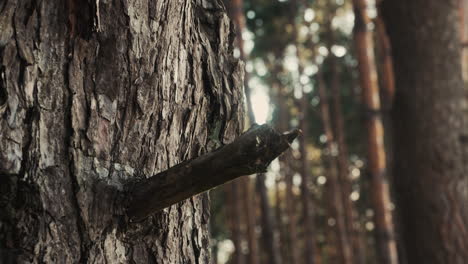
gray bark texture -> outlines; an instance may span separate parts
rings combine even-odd
[[[461,49],[457,30],[458,24],[457,12],[458,0],[441,1],[435,0],[420,0],[410,1],[383,1],[383,13],[386,20],[394,58],[396,91],[392,114],[393,118],[394,166],[394,181],[396,204],[401,220],[402,241],[404,245],[408,263],[445,264],[463,264],[468,262],[468,201],[467,124],[466,114],[467,104],[460,63]]]
[[[232,57],[232,26],[219,0],[164,1],[160,0],[83,1],[1,0],[0,5],[0,263],[209,263],[209,238],[208,233],[209,203],[207,194],[199,195],[164,210],[139,223],[129,223],[124,216],[128,198],[125,194],[125,183],[154,175],[179,163],[210,151],[214,142],[231,143],[242,130],[243,119],[242,86],[243,65]]]

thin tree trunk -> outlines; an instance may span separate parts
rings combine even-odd
[[[402,1],[396,0],[383,2],[383,12],[391,43],[395,67],[396,89],[393,111],[394,141],[394,179],[396,200],[402,222],[403,238],[409,263],[451,263],[455,264],[466,263],[468,256],[468,210],[467,203],[468,199],[467,156],[468,152],[467,143],[466,100],[460,62],[461,50],[458,32],[459,22],[457,15],[459,0],[439,1]]]
[[[379,14],[374,20],[380,52],[379,57],[381,69],[380,80],[381,78],[382,89],[379,90],[383,93],[381,97],[383,101],[383,109],[390,109],[392,104],[395,91],[395,86],[393,66],[393,62],[390,43],[386,32],[385,25],[381,17],[379,9]]]
[[[289,153],[285,153],[287,154],[281,156],[280,159],[281,172],[284,176],[286,184],[286,189],[285,202],[287,219],[287,245],[289,256],[289,263],[299,263],[299,259],[297,243],[297,234],[296,225],[297,227],[296,214],[295,197],[293,191],[293,172],[289,164],[293,158]],[[280,129],[287,128],[289,123],[289,110],[285,100],[286,96],[284,89],[280,88],[279,92],[281,97],[278,99],[279,105],[278,114],[279,116],[278,125]]]
[[[232,29],[222,6],[218,1],[141,1],[137,2],[79,1],[9,1],[2,1],[0,12],[0,198],[0,263],[209,263],[209,237],[208,233],[209,201],[206,194],[197,196],[149,217],[142,223],[130,223],[125,220],[123,206],[128,202],[122,187],[126,181],[155,174],[186,159],[190,159],[206,152],[209,135],[225,143],[231,142],[242,130],[242,71],[232,54],[233,44],[228,40]]]
[[[301,187],[301,199],[303,211],[304,244],[303,250],[303,262],[306,264],[321,263],[322,261],[317,247],[315,227],[314,212],[315,209],[312,205],[311,194],[309,190],[309,185],[312,179],[308,157],[307,149],[308,129],[308,119],[309,97],[304,90],[304,86],[299,80],[298,84],[301,90],[302,96],[298,103],[301,116],[299,121],[302,132],[302,136],[300,139],[300,159]],[[304,69],[301,59],[301,48],[298,33],[301,23],[295,23],[294,28],[293,36],[296,46],[296,56],[298,60],[298,76],[302,76]],[[304,6],[304,8],[308,6],[306,2],[302,0],[294,0],[294,11],[291,17],[292,21],[298,21],[296,18],[297,14],[302,11],[301,7]]]
[[[243,206],[245,210],[245,223],[247,231],[247,238],[249,250],[248,263],[254,264],[259,263],[258,255],[259,257],[257,238],[255,233],[256,219],[253,200],[255,199],[250,185],[251,179],[247,177],[238,180],[242,186],[243,197]],[[243,10],[243,0],[233,0],[230,4],[229,12],[234,22],[236,29],[236,35],[235,42],[240,54],[239,58],[245,62],[246,61],[246,57],[242,35],[245,25],[245,20]],[[244,80],[244,89],[247,101],[246,102],[249,123],[254,124],[255,119],[250,99],[250,90],[248,86],[248,79],[247,73],[245,73]]]
[[[242,186],[239,179],[230,183],[226,187],[228,190],[228,196],[232,198],[228,202],[228,207],[230,214],[230,220],[231,238],[233,242],[234,248],[234,252],[232,256],[232,264],[246,264],[246,257],[242,249],[242,242],[244,239],[244,233],[242,228],[243,218],[244,212],[242,208],[242,202],[243,195],[241,194],[241,190]]]
[[[328,175],[327,180],[327,187],[328,197],[330,201],[330,214],[334,219],[336,223],[336,237],[338,245],[339,263],[349,264],[353,262],[351,245],[348,236],[344,219],[345,219],[345,214],[343,206],[343,199],[338,180],[338,166],[335,152],[337,147],[331,124],[330,113],[330,109],[322,75],[319,71],[317,78],[317,84],[320,100],[321,117],[326,138],[326,153],[324,159]]]
[[[305,237],[304,239],[303,258],[305,264],[321,263],[320,255],[317,254],[316,235],[314,231],[315,227],[314,215],[312,206],[311,205],[311,195],[308,184],[311,180],[310,169],[307,154],[308,121],[307,123],[308,115],[307,111],[309,106],[308,95],[304,92],[304,88],[301,82],[297,82],[301,90],[302,96],[298,103],[301,116],[299,121],[302,132],[302,136],[300,139],[300,151],[301,157],[300,161],[301,185],[301,200],[302,204],[304,221],[303,225]],[[303,64],[301,61],[301,49],[298,37],[298,31],[301,24],[295,22],[293,30],[293,36],[296,46],[296,56],[298,60],[298,76],[303,75]],[[301,6],[306,4],[301,0],[294,0],[293,6],[294,10],[291,14],[291,20],[294,21],[296,16],[301,10]]]
[[[308,119],[307,111],[309,106],[308,96],[304,92],[300,102],[301,115],[300,124],[300,128],[302,131],[302,136],[300,139],[301,167],[302,182],[301,183],[301,197],[303,208],[304,226],[305,246],[304,250],[305,260],[305,264],[321,263],[321,259],[317,249],[315,227],[314,215],[312,206],[311,195],[309,189],[309,185],[311,182],[310,166],[308,158],[307,148],[308,126],[307,118]]]
[[[259,254],[257,242],[257,237],[255,233],[256,224],[255,203],[255,198],[253,194],[252,196],[252,191],[251,180],[248,176],[241,179],[242,189],[243,198],[242,199],[244,203],[246,222],[247,239],[249,248],[248,263],[253,264],[259,263]]]
[[[283,204],[283,200],[284,196],[281,195],[281,190],[280,186],[284,179],[281,174],[280,176],[275,182],[275,216],[277,225],[276,228],[278,230],[279,236],[280,254],[282,257],[283,262],[287,261],[288,259],[287,249],[285,241],[286,242],[287,241],[283,218],[284,213]]]
[[[342,195],[345,219],[345,223],[348,231],[353,250],[353,255],[355,263],[363,263],[365,262],[363,239],[362,241],[361,233],[357,225],[359,224],[359,215],[350,197],[352,192],[351,180],[349,176],[349,166],[347,145],[345,141],[345,130],[343,116],[341,106],[341,95],[339,87],[339,72],[335,56],[331,55],[331,77],[332,79],[330,85],[332,97],[332,114],[334,126],[334,132],[336,136],[336,140],[338,151],[337,160],[338,158],[338,173]]]
[[[257,191],[259,195],[260,199],[262,226],[262,237],[263,247],[266,252],[266,259],[269,260],[265,263],[274,264],[281,264],[282,262],[279,246],[279,234],[275,230],[276,223],[269,203],[268,195],[267,190],[265,184],[265,174],[258,174],[256,183],[257,187]]]
[[[395,91],[395,81],[393,65],[393,61],[391,47],[382,14],[381,6],[383,1],[378,1],[377,6],[378,14],[374,21],[377,37],[376,36],[378,47],[378,59],[377,59],[379,71],[380,97],[382,101],[382,119],[385,137],[385,149],[387,165],[386,173],[391,183],[394,174],[393,169],[394,165],[393,158],[394,154],[393,149],[394,143],[392,137],[393,124],[391,118],[391,108],[392,110]],[[394,226],[395,240],[397,245],[398,259],[400,264],[406,263],[405,250],[404,244],[401,238],[401,226],[398,221],[394,221]],[[394,215],[398,215],[399,208],[395,208]]]
[[[390,264],[394,264],[398,263],[398,259],[393,224],[389,189],[386,172],[386,159],[384,147],[384,137],[381,113],[377,73],[374,58],[374,49],[372,35],[368,29],[369,19],[367,13],[366,0],[353,0],[355,15],[355,21],[354,36],[355,46],[358,62],[358,67],[363,100],[366,112],[366,116],[368,163],[368,167],[371,177],[371,197],[375,214],[374,220],[376,228],[375,231],[378,251],[379,263]]]
[[[247,58],[244,47],[244,43],[242,34],[245,28],[245,18],[243,10],[244,7],[243,0],[231,0],[230,8],[230,12],[233,20],[236,26],[236,47],[239,49],[240,59],[246,62]],[[248,79],[248,74],[245,70],[244,83],[244,90],[246,98],[247,113],[250,123],[255,123],[255,118],[254,113],[252,108],[252,104],[250,94],[250,89],[248,85],[249,77]]]
[[[463,77],[465,82],[468,82],[468,0],[459,0],[459,19],[460,27],[459,32],[460,40],[462,44],[462,57],[461,55],[462,63],[462,71]]]
[[[331,73],[330,86],[332,107],[331,108],[331,115],[333,122],[333,132],[336,138],[337,147],[338,151],[337,155],[338,169],[339,184],[342,195],[342,201],[344,210],[345,222],[350,241],[352,244],[354,263],[365,263],[364,246],[360,231],[357,225],[359,224],[359,215],[351,199],[352,187],[349,172],[348,151],[345,139],[345,129],[342,108],[340,85],[340,75],[339,66],[337,62],[337,57],[332,53],[329,54],[329,65]],[[328,36],[328,47],[330,51],[335,41],[335,38],[333,30],[331,26],[331,16],[327,24]]]

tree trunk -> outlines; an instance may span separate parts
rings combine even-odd
[[[365,262],[365,257],[363,253],[364,247],[360,231],[357,225],[359,224],[359,215],[351,199],[352,187],[349,172],[348,151],[345,139],[345,131],[343,115],[341,105],[341,94],[339,85],[339,71],[336,57],[332,53],[330,59],[331,80],[330,84],[332,107],[332,113],[334,133],[336,136],[337,150],[338,148],[337,158],[339,183],[343,205],[346,227],[348,232],[350,241],[352,245],[354,262],[357,264]]]
[[[346,141],[345,126],[345,122],[343,117],[340,84],[340,71],[337,57],[331,52],[329,56],[330,79],[329,83],[331,95],[331,107],[330,111],[333,125],[333,134],[336,138],[337,149],[338,151],[337,155],[338,173],[339,184],[344,212],[344,219],[351,244],[352,244],[353,258],[356,264],[365,262],[365,258],[363,240],[358,226],[359,222],[359,217],[358,212],[351,199],[352,187],[352,183],[350,178],[348,156],[348,149]],[[331,11],[327,22],[328,48],[330,51],[335,42],[335,33],[331,24],[335,10]],[[328,7],[333,9],[336,7]]]
[[[383,108],[384,110],[388,110],[392,104],[395,91],[395,83],[394,76],[392,55],[390,42],[385,28],[384,22],[381,17],[379,7],[379,14],[374,20],[377,36],[379,47],[379,60],[381,74],[379,76],[381,80],[382,87],[383,88],[379,90],[382,92]]]
[[[330,109],[327,96],[325,89],[323,77],[321,71],[317,75],[317,85],[320,101],[320,109],[324,132],[326,137],[326,148],[324,156],[324,164],[326,164],[326,173],[328,173],[326,190],[329,203],[330,212],[329,215],[334,218],[335,222],[336,237],[339,259],[339,263],[348,264],[353,263],[352,251],[348,236],[344,219],[345,219],[345,214],[343,206],[343,199],[338,180],[338,166],[336,157],[336,143],[332,128],[330,116]]]
[[[242,200],[240,179],[238,179],[233,181],[226,185],[227,194],[230,198],[227,205],[229,210],[230,216],[230,221],[231,237],[234,247],[234,252],[231,257],[231,263],[236,264],[245,264],[246,257],[242,249],[242,242],[245,235],[242,229],[243,217],[243,213],[241,200]]]
[[[383,11],[391,42],[395,66],[396,90],[393,112],[394,128],[394,149],[396,201],[401,215],[403,235],[408,263],[466,263],[468,256],[468,202],[467,153],[466,103],[460,63],[461,49],[458,32],[458,0],[440,1],[401,1],[384,1]]]
[[[213,139],[226,143],[231,142],[242,130],[243,105],[242,100],[242,67],[232,56],[232,27],[219,1],[124,1],[120,2],[94,1],[8,1],[3,1],[0,16],[0,179],[1,183],[0,232],[0,262],[65,263],[209,263],[209,239],[207,225],[209,217],[209,202],[206,194],[196,196],[162,211],[140,223],[129,223],[124,216],[124,205],[128,204],[123,187],[127,181],[153,175],[180,162],[200,155],[209,150],[208,142]]]
[[[249,250],[248,263],[254,264],[259,263],[259,258],[258,245],[255,230],[256,225],[255,204],[254,202],[255,196],[252,189],[251,182],[251,178],[245,177],[239,180],[242,185],[243,198],[244,204],[245,219],[246,219],[245,223],[247,231],[247,238]],[[244,49],[244,44],[242,36],[242,33],[245,27],[245,22],[243,10],[243,0],[233,0],[230,5],[229,12],[230,13],[236,28],[236,39],[235,37],[236,46],[239,50],[240,55],[239,57],[242,61],[246,62],[246,55]],[[248,77],[245,73],[244,80],[244,88],[246,99],[248,121],[251,125],[255,123],[255,119],[250,99],[250,90],[248,86]]]
[[[301,185],[301,197],[303,209],[303,214],[304,220],[303,224],[304,232],[304,263],[307,264],[321,263],[321,259],[317,249],[314,215],[314,208],[312,207],[311,194],[309,188],[312,179],[310,170],[311,170],[309,163],[307,149],[308,127],[308,117],[307,112],[309,104],[308,94],[303,93],[300,102],[300,109],[301,113],[300,122],[300,128],[302,131],[302,136],[300,139],[301,167],[301,174],[302,178]]]
[[[355,26],[354,30],[355,46],[358,63],[358,67],[364,105],[366,113],[367,141],[368,169],[371,176],[371,197],[375,214],[374,220],[376,228],[376,238],[379,263],[390,264],[396,264],[398,261],[392,216],[390,205],[390,196],[388,183],[386,177],[386,159],[384,145],[384,140],[377,74],[374,58],[374,48],[372,35],[369,29],[369,18],[367,14],[366,0],[353,0],[355,15]]]
[[[256,226],[255,201],[251,184],[251,179],[248,177],[244,177],[239,180],[242,186],[242,193],[243,197],[242,198],[244,210],[243,213],[245,215],[246,221],[245,220],[246,226],[247,240],[249,249],[248,254],[248,263],[255,264],[259,263],[259,254],[257,241],[257,237],[255,231]]]
[[[293,171],[289,164],[293,158],[290,153],[287,153],[280,157],[280,173],[284,175],[286,185],[285,202],[285,213],[287,217],[287,251],[289,254],[289,263],[299,263],[299,259],[297,243],[297,234],[296,225],[297,227],[296,214],[295,197],[293,191]],[[287,129],[289,125],[289,111],[287,101],[283,98],[286,98],[286,92],[280,84],[279,94],[280,98],[278,100],[278,116],[279,114],[278,127],[281,129]]]
[[[462,54],[461,58],[462,60],[462,69],[463,77],[465,82],[468,82],[468,0],[459,0],[459,13],[460,25],[459,30],[460,40],[462,44]]]
[[[256,184],[258,193],[260,198],[261,214],[261,223],[262,237],[263,247],[266,253],[266,258],[268,261],[264,263],[275,264],[281,264],[282,262],[279,246],[279,235],[276,231],[276,224],[274,216],[269,203],[268,195],[267,190],[265,184],[265,174],[258,174]]]

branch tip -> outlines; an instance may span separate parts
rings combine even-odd
[[[295,139],[300,135],[302,135],[302,130],[296,128],[290,131],[288,131],[282,134],[283,137],[291,144],[294,140]]]

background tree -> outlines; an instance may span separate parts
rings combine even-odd
[[[376,244],[380,263],[390,263],[394,264],[398,263],[398,259],[391,208],[390,191],[387,175],[386,156],[384,142],[384,133],[382,119],[376,64],[374,54],[373,36],[369,26],[370,21],[367,9],[367,2],[363,0],[353,0],[353,4],[355,16],[354,35],[354,40],[359,73],[360,83],[362,92],[364,109],[366,117],[367,141],[367,156],[369,164],[368,168],[370,175],[370,189],[373,205],[375,211],[376,237]]]
[[[458,33],[458,0],[444,1],[398,1],[384,1],[383,6],[384,16],[391,42],[395,67],[396,89],[393,111],[394,141],[394,183],[397,209],[401,215],[403,237],[408,263],[465,263],[468,258],[468,221],[467,192],[468,186],[466,154],[466,95],[460,66],[461,47]]]

